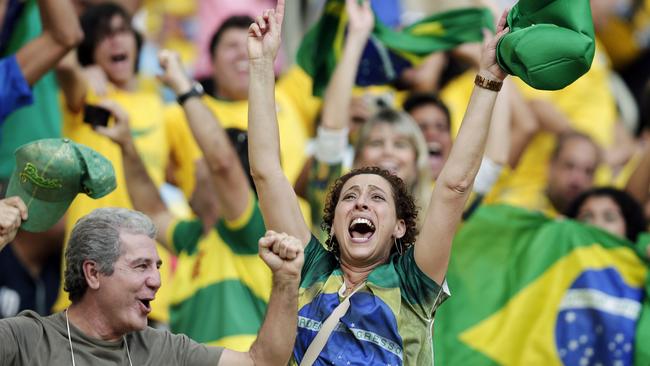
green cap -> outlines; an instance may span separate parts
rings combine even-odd
[[[55,224],[65,212],[78,193],[82,192],[93,198],[100,198],[113,191],[116,187],[115,173],[111,162],[95,151],[83,145],[75,143],[67,139],[42,139],[24,145],[15,150],[16,166],[10,178],[6,196],[18,196],[27,204],[29,218],[21,224],[22,229],[33,232],[45,231]]]
[[[595,36],[589,0],[520,0],[510,11],[507,18],[507,23],[511,31],[502,38],[497,46],[497,61],[503,70],[520,78],[529,85],[537,89],[548,90],[562,89],[576,80],[590,69],[595,52]]]

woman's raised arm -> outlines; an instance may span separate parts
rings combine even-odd
[[[499,39],[509,30],[505,28],[507,12],[504,12],[497,26],[497,34],[494,38],[486,34],[477,80],[458,135],[449,156],[437,180],[415,247],[415,260],[420,269],[439,284],[444,280],[448,266],[452,242],[462,215],[467,200],[484,154],[492,113],[500,86],[507,75],[501,69],[496,62],[496,46]]]
[[[248,40],[249,66],[249,124],[248,128],[249,140],[249,160],[252,174],[258,194],[260,206],[267,229],[286,233],[299,239],[305,245],[309,242],[311,234],[308,226],[305,222],[299,207],[298,200],[291,184],[283,173],[280,158],[280,145],[275,98],[275,79],[273,64],[281,42],[281,32],[285,0],[278,0],[276,10],[266,10],[262,16],[258,16],[249,29]]]

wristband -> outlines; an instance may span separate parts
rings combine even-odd
[[[478,86],[482,88],[497,92],[501,90],[503,83],[503,81],[497,81],[488,79],[478,74],[477,73],[474,83]]]

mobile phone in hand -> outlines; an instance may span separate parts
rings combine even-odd
[[[98,126],[102,126],[106,127],[108,125],[108,121],[111,115],[110,111],[104,108],[99,106],[86,104],[84,107],[84,111],[83,122],[90,124],[94,127]]]

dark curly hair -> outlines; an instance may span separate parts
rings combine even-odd
[[[636,242],[638,235],[646,230],[646,221],[644,215],[643,208],[634,198],[624,191],[609,187],[594,188],[584,192],[574,200],[564,214],[570,218],[576,219],[581,208],[589,198],[596,197],[608,197],[613,200],[620,209],[625,222],[626,230],[625,236],[629,241]]]
[[[364,167],[355,169],[337,179],[328,193],[325,205],[323,219],[321,226],[324,231],[328,233],[328,237],[326,244],[329,250],[338,256],[340,254],[338,243],[335,238],[331,233],[335,212],[344,184],[350,179],[355,176],[363,174],[372,174],[377,175],[385,179],[390,185],[392,189],[392,196],[395,202],[396,214],[398,219],[404,220],[406,228],[405,234],[400,240],[404,249],[414,245],[418,233],[417,222],[418,209],[415,204],[413,198],[409,193],[407,188],[402,179],[386,170],[376,167]],[[393,246],[391,253],[399,250]]]

